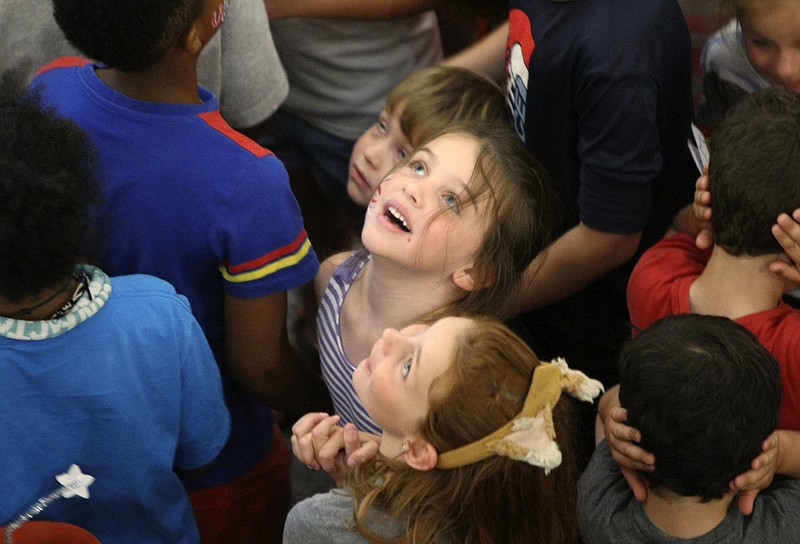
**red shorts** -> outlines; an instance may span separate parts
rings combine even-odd
[[[279,544],[282,540],[284,522],[290,508],[291,496],[291,478],[290,473],[291,457],[285,438],[276,423],[269,453],[249,471],[235,480],[219,486],[191,491],[190,497],[201,537],[202,544],[228,544],[232,543],[253,544]]]

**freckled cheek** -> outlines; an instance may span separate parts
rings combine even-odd
[[[382,191],[380,182],[375,188],[374,192],[370,200],[368,208],[370,209],[374,208],[378,201],[379,196],[380,196]]]

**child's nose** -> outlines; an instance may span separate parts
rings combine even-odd
[[[363,153],[364,158],[367,164],[374,169],[378,169],[380,166],[380,155],[377,149],[380,144],[372,144],[366,146]]]
[[[776,72],[783,84],[788,85],[793,83],[796,84],[800,81],[800,49],[796,48],[792,48],[780,52],[776,67]]]
[[[423,196],[424,192],[423,188],[422,181],[412,178],[407,181],[403,188],[404,195],[405,193],[417,208],[423,206]]]
[[[382,334],[382,338],[383,342],[384,350],[387,355],[393,349],[397,347],[401,343],[402,339],[402,335],[397,329],[391,328],[386,328]]]

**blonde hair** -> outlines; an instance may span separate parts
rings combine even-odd
[[[577,541],[576,510],[577,471],[574,458],[574,426],[570,401],[563,399],[553,408],[553,420],[563,456],[562,465],[546,476],[541,468],[498,456],[454,469],[437,469],[421,472],[386,458],[380,458],[358,467],[347,486],[355,500],[353,528],[374,543],[429,543],[443,537],[461,543],[551,544]],[[491,319],[477,318],[459,340],[451,367],[431,384],[427,417],[419,423],[418,434],[442,453],[478,440],[504,425],[521,410],[539,359],[522,340],[501,323]],[[367,522],[371,509],[387,513],[404,525],[404,535],[395,539],[387,538],[370,530]]]
[[[461,67],[433,66],[414,71],[392,90],[386,99],[386,110],[390,115],[401,108],[400,128],[413,145],[429,140],[454,124],[478,122],[484,121],[497,122],[506,121],[504,94],[498,85],[476,72]]]

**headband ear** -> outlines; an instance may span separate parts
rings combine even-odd
[[[474,463],[494,455],[501,455],[543,468],[547,473],[561,464],[562,456],[555,440],[556,436],[552,418],[552,410],[559,400],[562,390],[580,400],[591,402],[604,390],[603,385],[597,380],[589,378],[580,371],[570,369],[562,357],[547,363],[542,363],[535,369],[532,381],[522,409],[518,415],[504,426],[480,440],[439,455],[437,468],[454,468]]]
[[[515,420],[512,428],[512,432],[505,437],[487,444],[487,448],[491,450],[497,455],[501,455],[536,466],[543,468],[546,475],[561,464],[562,456],[558,445],[555,440],[555,433],[552,418],[552,410],[548,405],[537,417],[521,417]]]

